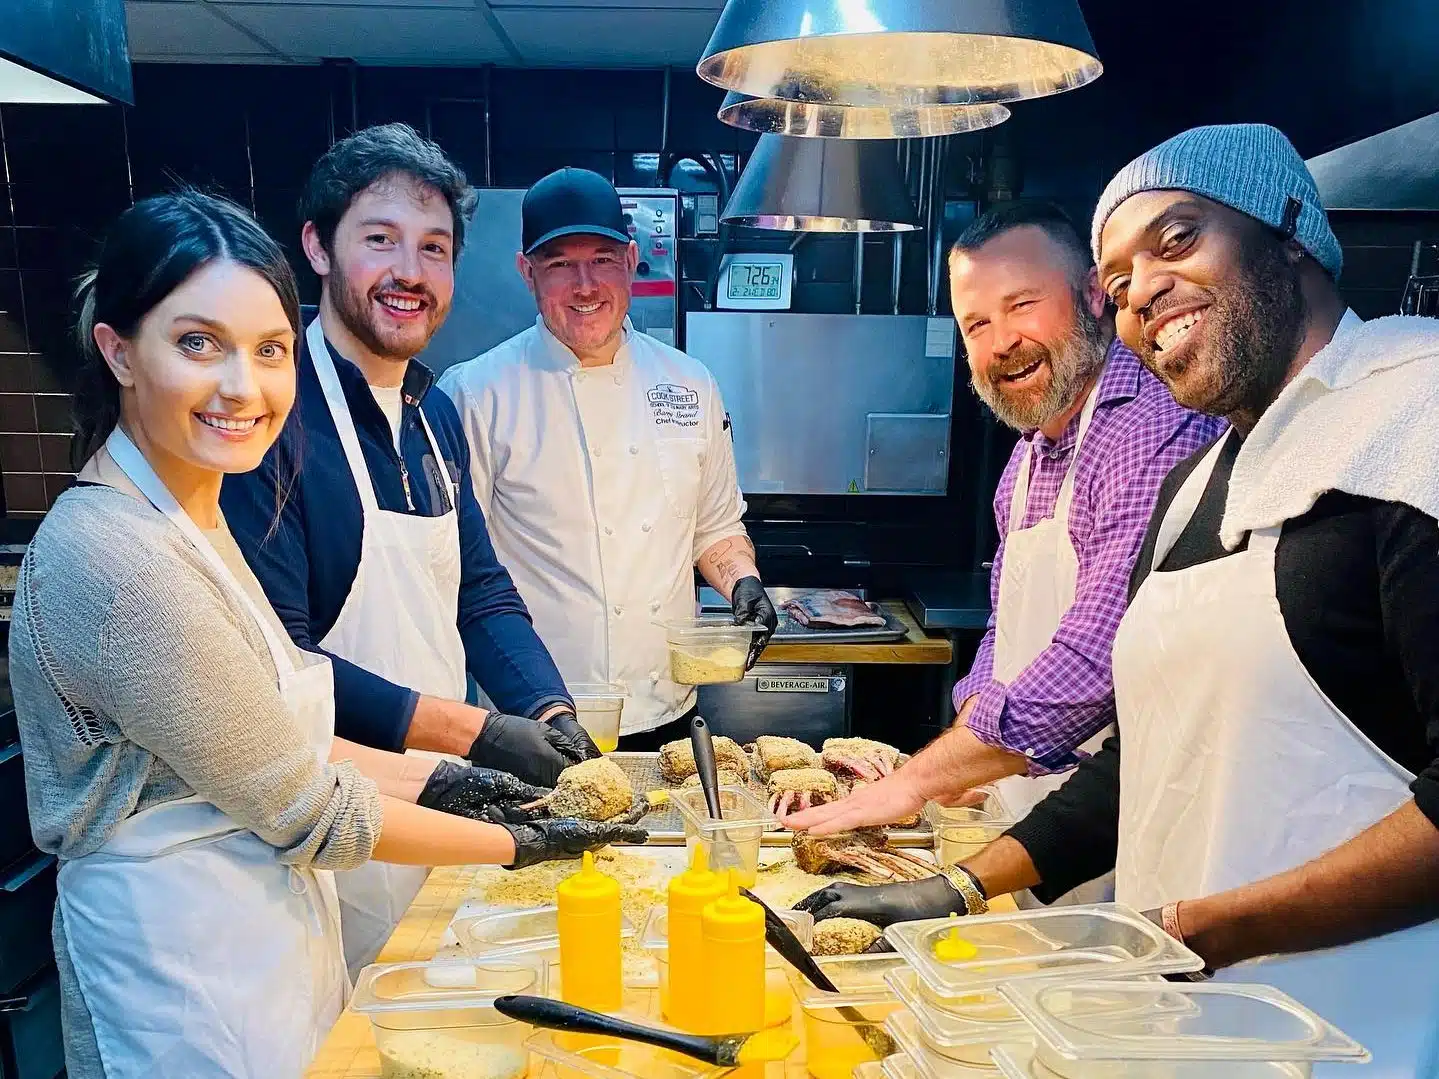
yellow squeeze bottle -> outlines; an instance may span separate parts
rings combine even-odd
[[[707,868],[703,849],[696,846],[689,869],[671,878],[668,886],[667,901],[668,968],[667,991],[661,1005],[664,1017],[671,1024],[683,1030],[698,1032],[707,1002],[706,998],[709,975],[703,952],[703,933],[702,918],[705,907],[725,895],[725,879]]]
[[[562,999],[567,1003],[601,1012],[618,1012],[623,1002],[620,889],[618,882],[596,869],[592,852],[584,852],[581,870],[560,883],[556,889],[558,917]]]
[[[739,895],[736,873],[732,868],[728,873],[726,894],[708,904],[702,913],[703,961],[708,973],[706,1003],[703,1019],[706,1029],[700,1033],[724,1034],[760,1031],[765,1024],[765,928],[763,912],[757,904]]]

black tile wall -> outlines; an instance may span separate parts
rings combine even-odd
[[[248,208],[285,246],[300,273],[303,301],[315,303],[319,291],[299,248],[298,196],[315,158],[353,127],[400,119],[431,135],[463,166],[473,182],[522,187],[563,164],[592,167],[623,185],[651,185],[663,135],[663,73],[404,68],[140,65],[134,69],[135,108],[0,105],[0,463],[7,516],[39,516],[72,479],[68,443],[75,352],[70,337],[73,283],[95,252],[107,223],[135,199],[187,185],[226,195]],[[753,139],[714,120],[721,95],[684,72],[673,75],[670,147],[732,154],[752,146]],[[487,145],[484,121],[488,88],[493,141]]]

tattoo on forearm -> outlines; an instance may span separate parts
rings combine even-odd
[[[754,562],[755,552],[753,545],[746,537],[732,537],[721,541],[709,550],[704,557],[704,561],[709,564],[718,579],[726,589],[732,588],[737,581]]]

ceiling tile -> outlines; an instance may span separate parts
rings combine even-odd
[[[178,53],[208,56],[219,54],[250,58],[267,54],[265,47],[228,24],[204,6],[196,3],[173,3],[150,0],[130,0],[126,4],[129,43],[132,59],[140,61],[156,57],[166,58]]]
[[[384,64],[425,64],[502,62],[513,59],[478,10],[425,7],[337,6],[292,2],[279,5],[228,2],[221,6],[230,17],[299,60],[346,56],[361,62]]]
[[[715,10],[677,9],[620,10],[579,7],[560,8],[534,6],[494,9],[500,23],[528,64],[543,66],[575,66],[598,65],[625,66],[692,65],[697,63],[718,18]]]

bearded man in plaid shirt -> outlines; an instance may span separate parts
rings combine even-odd
[[[1000,420],[1021,433],[995,494],[994,511],[1001,541],[991,575],[992,616],[969,674],[954,687],[955,725],[894,773],[845,799],[789,816],[785,825],[823,834],[901,820],[919,811],[927,800],[960,805],[974,787],[995,782],[1006,807],[1018,820],[1111,732],[1115,714],[1110,659],[1115,632],[1125,609],[1130,574],[1163,479],[1172,467],[1220,436],[1224,422],[1184,409],[1116,336],[1088,246],[1062,211],[1049,204],[1020,202],[989,211],[964,230],[950,253],[951,293],[975,391]],[[1072,894],[1074,901],[1103,898],[1103,884]]]

